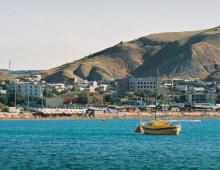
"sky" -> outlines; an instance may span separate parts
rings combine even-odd
[[[0,0],[0,68],[8,68],[9,59],[11,62],[11,66],[13,70],[26,69],[49,69],[81,58],[85,56],[114,45],[122,41],[127,41],[141,37],[152,33],[193,30],[215,27],[220,25],[220,1],[218,0],[138,0]]]

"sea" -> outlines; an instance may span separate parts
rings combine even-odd
[[[98,119],[83,119],[79,120],[0,120],[0,170],[14,169],[18,170],[43,169],[43,170],[50,169],[89,169],[93,170],[98,169],[102,170],[109,169],[154,169],[158,170],[167,169],[220,169],[220,119],[205,119],[201,122],[180,122],[183,130],[179,136],[153,135],[136,134],[134,131],[140,119],[108,119],[104,120]]]

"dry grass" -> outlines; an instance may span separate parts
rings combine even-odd
[[[105,79],[120,78],[134,73],[140,76],[146,76],[152,73],[155,69],[156,65],[158,65],[162,76],[174,77],[178,74],[178,77],[199,78],[204,78],[214,71],[216,71],[215,67],[220,65],[220,28],[217,27],[212,29],[195,31],[173,32],[154,34],[138,39],[129,42],[116,44],[117,45],[81,59],[44,72],[44,74],[48,79],[53,78],[53,80],[61,81],[64,78],[71,78],[76,77],[80,79]],[[162,43],[161,41],[166,41]]]

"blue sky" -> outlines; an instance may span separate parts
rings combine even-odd
[[[90,54],[116,44],[121,41],[128,41],[151,33],[202,29],[219,26],[220,9],[219,11],[220,0],[183,0],[185,1],[176,0],[84,0],[0,0],[0,68],[8,68],[8,59],[12,59],[12,69],[46,69],[79,59],[86,55]]]

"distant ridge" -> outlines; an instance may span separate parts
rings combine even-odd
[[[44,71],[42,70],[17,70],[15,71],[11,70],[11,71],[7,69],[0,69],[0,73],[1,72],[8,74],[17,74],[15,75],[24,74],[30,74]]]
[[[146,36],[127,42],[121,42],[114,46],[85,57],[82,59],[42,72],[44,74],[46,81],[57,82],[63,82],[68,81],[75,77],[79,79],[98,80],[121,78],[130,74],[138,76],[149,76],[154,75],[156,67],[158,67],[162,76],[167,77],[180,77],[192,79],[206,78],[208,76],[212,73],[220,69],[220,27],[217,27],[209,29],[194,31],[176,32],[172,32],[153,34]]]

